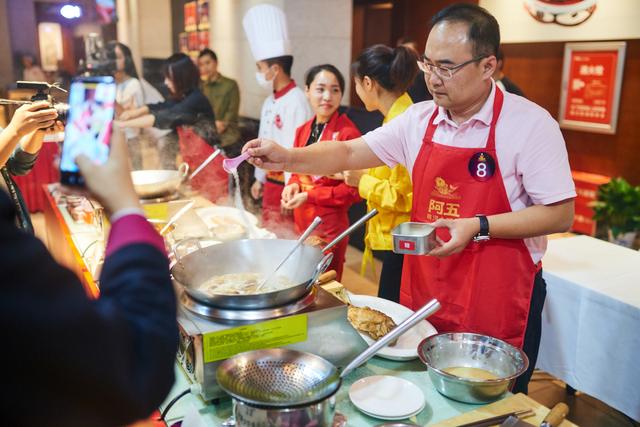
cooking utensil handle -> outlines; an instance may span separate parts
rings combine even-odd
[[[178,249],[183,245],[190,242],[195,242],[198,249],[202,249],[199,238],[193,237],[192,238],[188,238],[180,241],[174,244],[171,251],[177,263],[181,263],[181,257],[178,253]]]
[[[319,285],[325,284],[336,279],[338,273],[334,270],[330,270],[321,274],[315,282]]]
[[[163,237],[164,234],[170,227],[172,225],[186,213],[195,203],[195,201],[191,200],[170,218],[166,225],[160,230],[159,234]]]
[[[286,262],[296,251],[300,247],[304,241],[317,227],[323,220],[317,215],[312,222],[298,239],[294,246],[284,258],[270,274],[261,282],[258,285],[255,289],[255,292],[259,291],[279,270]],[[317,276],[313,279],[312,283],[314,283],[317,278]]]
[[[323,252],[328,252],[344,238],[350,234],[356,229],[364,223],[374,216],[378,214],[378,210],[374,208],[369,212],[353,224],[339,235],[324,248],[323,247]]]
[[[317,265],[311,280],[308,287],[309,288],[315,284],[318,280],[321,274],[328,268],[331,263],[333,259],[333,254],[329,253],[324,256],[321,261]]]
[[[567,415],[569,411],[569,407],[564,402],[560,402],[554,406],[544,419],[540,426],[541,427],[556,427],[560,425]]]
[[[199,165],[189,177],[190,181],[192,179],[202,170],[221,153],[221,149],[216,149],[212,154]]]
[[[455,427],[489,427],[494,426],[503,422],[510,417],[513,416],[520,418],[522,418],[533,415],[535,413],[530,409],[525,409],[527,410],[522,410],[508,413],[480,420],[458,425]]]
[[[184,162],[179,165],[178,169],[181,179],[182,180],[183,180],[187,177],[189,170],[189,165],[185,162]]]
[[[344,368],[340,375],[342,379],[356,368],[371,358],[380,350],[396,339],[418,323],[438,311],[441,307],[440,303],[436,299],[432,299],[408,318],[379,340],[371,345]]]
[[[306,240],[322,221],[322,219],[318,216],[316,216],[311,224],[303,233],[299,238],[295,247],[294,250],[295,251],[301,243],[302,244]]]

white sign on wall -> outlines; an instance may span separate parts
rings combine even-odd
[[[502,43],[569,41],[616,40],[625,39],[640,39],[640,0],[634,0],[507,0],[480,0],[479,4],[495,16],[500,25]]]
[[[61,28],[60,24],[48,22],[38,23],[38,31],[39,45],[42,69],[46,71],[58,71],[58,61],[63,58],[63,48]]]

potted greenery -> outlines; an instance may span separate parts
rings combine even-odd
[[[599,187],[597,195],[597,201],[593,203],[594,219],[607,227],[609,241],[628,247],[632,246],[637,234],[640,229],[640,186],[635,187],[629,184],[624,178],[619,177],[611,180],[610,182]]]

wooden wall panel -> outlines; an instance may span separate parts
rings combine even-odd
[[[572,169],[612,176],[622,176],[636,185],[640,184],[640,106],[638,102],[640,95],[640,40],[628,40],[620,105],[617,131],[616,135],[607,135],[563,129]],[[505,74],[520,86],[528,98],[547,109],[554,118],[558,118],[564,49],[564,42],[555,43],[535,43],[503,45],[506,59]]]

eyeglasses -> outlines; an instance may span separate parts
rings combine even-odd
[[[439,77],[443,79],[451,79],[456,72],[462,68],[467,65],[481,60],[487,57],[485,55],[474,58],[460,64],[448,67],[440,66],[427,62],[427,58],[423,56],[420,60],[416,62],[420,70],[426,74],[430,75],[434,73]]]

